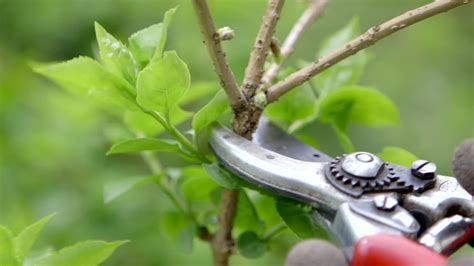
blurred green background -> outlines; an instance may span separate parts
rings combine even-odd
[[[170,8],[181,5],[171,25],[167,49],[175,49],[189,65],[193,81],[216,81],[205,47],[202,43],[190,1],[151,0],[0,0],[0,222],[17,231],[41,217],[53,212],[59,213],[46,228],[35,247],[42,248],[52,245],[58,248],[86,238],[107,240],[128,239],[132,242],[119,249],[106,264],[111,265],[209,265],[211,260],[209,247],[196,241],[195,251],[191,254],[180,253],[163,233],[159,223],[160,213],[171,208],[169,202],[152,187],[141,188],[140,192],[131,193],[105,206],[102,197],[102,185],[106,180],[146,173],[146,168],[137,156],[105,157],[109,140],[120,133],[118,122],[85,101],[71,96],[52,83],[31,72],[27,61],[61,61],[80,55],[93,56],[95,41],[93,23],[97,21],[122,40],[135,31],[161,21],[163,13]],[[459,8],[403,30],[369,49],[372,58],[363,76],[361,84],[373,86],[388,95],[400,109],[401,124],[394,128],[377,128],[351,127],[350,134],[357,149],[378,152],[386,145],[400,146],[423,158],[436,162],[442,174],[451,175],[450,162],[453,150],[463,139],[474,136],[474,5]],[[289,65],[296,64],[297,59],[312,59],[324,38],[347,23],[354,16],[359,16],[362,30],[430,1],[396,0],[332,0],[324,15],[301,40]],[[210,0],[210,4],[217,26],[232,26],[237,37],[224,45],[237,78],[241,80],[265,5],[264,0]],[[291,233],[284,233],[266,256],[257,261],[233,257],[235,265],[268,265],[281,264],[288,247],[297,240]],[[282,40],[305,6],[303,1],[287,0],[276,34]],[[341,152],[331,130],[325,126],[317,125],[308,129],[327,153],[335,155]]]

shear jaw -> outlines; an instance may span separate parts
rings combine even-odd
[[[271,190],[289,197],[305,201],[311,204],[321,211],[333,216],[342,203],[353,200],[351,197],[342,193],[336,189],[326,180],[325,173],[325,167],[327,163],[310,162],[298,160],[273,152],[239,136],[227,129],[222,127],[218,127],[213,130],[211,138],[210,144],[219,161],[228,169],[249,182],[265,189]]]

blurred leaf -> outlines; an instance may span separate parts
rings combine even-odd
[[[166,139],[144,138],[139,138],[137,139],[132,139],[123,141],[115,144],[111,147],[107,153],[107,155],[123,153],[129,153],[146,151],[169,152],[180,152],[180,145],[177,141],[173,140]]]
[[[177,56],[176,52],[172,51],[165,53],[163,59],[149,65],[143,70],[139,74],[137,82],[137,100],[140,105],[146,109],[157,111],[163,114],[168,114],[171,108],[176,105],[178,101],[186,92],[190,85],[190,75],[186,64]]]
[[[129,110],[137,111],[139,110],[135,103],[134,89],[125,80],[110,73],[106,69],[93,59],[86,57],[78,57],[65,62],[49,64],[33,63],[32,67],[34,71],[51,79],[70,92],[84,96],[92,96],[101,103],[109,105],[112,104],[121,108],[125,108]]]
[[[389,146],[385,147],[382,152],[378,154],[379,157],[385,161],[388,162],[404,166],[410,168],[412,163],[417,160],[419,158],[415,155],[406,150],[399,147]]]
[[[340,128],[336,123],[333,123],[332,126],[336,134],[337,140],[338,138],[339,143],[343,149],[345,153],[351,153],[355,151],[355,148],[351,140],[345,131],[341,129]]]
[[[241,255],[245,256],[244,257],[253,259],[261,257],[265,253],[268,248],[266,242],[260,239],[256,233],[252,231],[246,231],[239,235],[237,242],[237,247]]]
[[[195,114],[192,122],[192,126],[196,133],[197,134],[204,128],[208,126],[212,123],[219,119],[219,118],[229,107],[229,103],[226,95],[224,91],[220,89],[216,94],[212,100]]]
[[[203,164],[203,166],[206,171],[210,176],[216,182],[220,185],[226,188],[236,188],[240,187],[238,177],[237,177],[226,170],[220,167],[218,163],[214,163],[212,164]]]
[[[365,51],[360,51],[359,53],[347,58],[319,74],[312,79],[319,92],[323,97],[328,93],[332,91],[348,85],[353,85],[357,83],[368,60],[367,55]],[[336,49],[343,47],[348,42],[360,34],[359,20],[354,17],[346,26],[329,37],[323,44],[317,56],[319,58],[328,54]]]
[[[369,88],[354,86],[350,86],[331,93],[321,101],[320,110],[320,119],[324,122],[332,122],[336,123],[339,129],[345,132],[349,123],[357,124],[376,127],[377,126],[396,125],[399,121],[399,115],[396,107],[391,100],[380,92]]]
[[[138,188],[150,183],[154,181],[157,182],[161,179],[161,175],[153,175],[155,176],[136,177],[124,178],[110,181],[104,184],[103,193],[104,203],[108,204],[113,200],[130,191]]]
[[[165,128],[157,121],[149,115],[143,112],[137,112],[127,111],[124,116],[124,121],[128,128],[133,131],[137,131],[142,133],[149,137],[153,137],[164,132]],[[178,106],[173,106],[170,112],[170,120],[173,125],[178,125],[186,121],[192,117],[192,113],[183,110]]]
[[[135,80],[138,73],[138,67],[136,62],[128,48],[123,44],[106,31],[98,22],[95,22],[95,28],[97,41],[100,51],[101,58],[106,67],[113,73],[124,78],[132,84],[135,84]]]
[[[15,250],[13,241],[13,237],[10,231],[5,227],[1,225],[0,226],[0,265],[3,266],[16,266],[20,265],[15,257]]]
[[[317,224],[311,214],[312,210],[311,207],[303,206],[299,203],[286,199],[278,199],[276,205],[277,210],[279,214],[287,226],[299,237],[303,239],[310,238],[327,238],[326,232]]]
[[[164,213],[161,218],[161,222],[164,233],[172,240],[176,243],[177,247],[184,251],[190,251],[192,248],[195,229],[195,225],[194,224],[187,215],[181,212],[170,211]]]
[[[323,42],[321,47],[318,53],[318,58],[328,54],[341,47],[348,42],[360,34],[359,18],[355,17],[355,18],[351,19],[349,23],[341,29],[334,33],[330,36]]]
[[[42,230],[44,226],[55,214],[51,214],[30,225],[24,229],[14,238],[14,242],[16,258],[21,262],[23,262],[31,247],[35,241],[37,237]]]
[[[212,82],[193,82],[193,83],[188,91],[179,101],[179,105],[182,106],[192,103],[199,100],[209,98],[219,90],[219,85]]]
[[[252,202],[244,189],[241,189],[239,193],[235,222],[236,227],[243,230],[251,230],[259,232],[263,229],[263,223],[260,219]]]
[[[189,225],[178,233],[176,241],[177,242],[177,246],[181,251],[189,253],[192,252],[194,239],[196,228],[194,224],[190,223]]]
[[[153,61],[156,61],[161,58],[163,53],[167,38],[167,33],[169,25],[173,16],[177,9],[177,7],[176,7],[167,11],[164,16],[162,30],[162,35],[157,45],[154,57],[153,56]]]
[[[271,104],[266,108],[265,113],[272,121],[282,126],[289,131],[295,131],[303,125],[315,119],[316,119],[318,111],[317,99],[311,87],[306,83],[294,89],[284,95],[277,101]]]
[[[183,170],[182,176],[185,178],[181,185],[181,190],[186,199],[190,201],[209,201],[211,192],[216,188],[219,187],[217,183],[212,179],[211,179],[203,168],[198,168],[194,167],[190,168]]]
[[[91,266],[98,265],[110,256],[115,249],[128,242],[129,241],[120,241],[110,242],[91,240],[87,240],[62,249],[51,255],[34,262],[34,265],[43,266],[62,266],[66,265],[73,266]]]

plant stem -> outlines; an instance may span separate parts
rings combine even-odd
[[[263,235],[262,240],[267,241],[269,240],[278,234],[286,229],[288,229],[287,228],[286,224],[282,223],[276,225],[272,228],[266,233]]]
[[[270,103],[275,101],[281,96],[292,89],[300,85],[319,73],[327,69],[346,58],[355,54],[359,51],[364,49],[382,39],[400,30],[418,22],[454,8],[470,2],[470,0],[437,0],[428,4],[407,12],[381,24],[373,27],[363,34],[349,42],[340,48],[329,54],[319,59],[307,66],[293,73],[285,79],[270,87],[267,91],[267,102]]]

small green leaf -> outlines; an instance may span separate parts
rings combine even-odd
[[[197,134],[202,130],[214,122],[219,119],[219,118],[229,107],[229,103],[224,91],[220,90],[216,94],[212,100],[200,110],[196,113],[194,117],[192,122],[192,126],[196,133]]]
[[[252,202],[244,189],[241,189],[239,193],[235,222],[236,227],[242,230],[251,230],[259,232],[264,229],[263,227],[263,223],[260,219]]]
[[[203,167],[212,179],[220,185],[226,188],[236,188],[240,187],[238,177],[220,167],[218,163],[214,163],[212,164],[203,164]]]
[[[177,7],[176,7],[169,10],[165,13],[162,25],[162,35],[156,47],[155,56],[154,54],[153,61],[155,61],[159,60],[162,56],[167,39],[167,34],[169,25],[173,16],[177,9]]]
[[[317,75],[312,79],[321,96],[323,97],[328,93],[332,91],[348,85],[355,85],[358,81],[368,60],[367,55],[365,51],[361,51],[357,54],[349,57],[328,69]],[[338,48],[343,47],[348,42],[360,34],[359,22],[357,18],[354,18],[344,27],[329,37],[324,43],[317,55],[319,57],[324,56]]]
[[[180,152],[180,145],[177,141],[173,140],[164,139],[144,138],[139,138],[137,139],[132,139],[123,141],[115,144],[111,147],[107,153],[107,155],[123,153],[129,153],[146,151],[169,152]]]
[[[18,261],[23,262],[31,247],[35,241],[37,237],[42,230],[44,226],[55,214],[51,214],[30,225],[24,229],[14,238],[15,254]]]
[[[217,183],[212,179],[209,176],[203,168],[197,168],[193,167],[184,170],[182,174],[184,180],[181,185],[181,190],[183,194],[188,201],[208,201],[211,193],[215,188],[219,187]],[[192,171],[188,170],[192,169]]]
[[[241,255],[242,255],[247,258],[251,258],[253,259],[261,257],[266,251],[268,249],[267,244],[265,241],[261,240],[257,234],[255,232],[251,231],[246,231],[239,235],[239,236],[237,240],[237,247]]]
[[[108,69],[113,73],[124,78],[132,84],[134,84],[136,77],[138,73],[138,68],[137,63],[134,59],[132,54],[126,46],[119,41],[112,35],[107,32],[99,23],[95,22],[95,28],[97,41],[99,48],[101,57],[103,62]]]
[[[149,65],[143,70],[139,74],[137,82],[137,101],[145,109],[157,111],[163,114],[168,114],[171,108],[176,105],[179,99],[183,96],[190,86],[190,75],[186,64],[177,56],[176,52],[173,51],[165,53],[163,59]]]
[[[182,106],[193,103],[200,100],[207,100],[212,95],[216,93],[219,89],[219,85],[212,82],[193,82],[193,84],[191,84],[190,88],[187,92],[179,101],[179,105]]]
[[[14,246],[12,233],[5,227],[1,225],[0,226],[0,265],[3,266],[16,266],[20,265],[17,260],[15,256],[15,250]]]
[[[34,71],[54,81],[71,93],[92,97],[101,104],[106,104],[120,107],[120,111],[124,108],[135,111],[139,110],[135,103],[134,88],[123,79],[110,73],[96,61],[87,57],[78,57],[65,62],[49,64],[33,63],[31,64]]]
[[[303,206],[299,203],[286,199],[278,199],[276,205],[277,211],[287,226],[299,237],[303,239],[310,238],[327,238],[326,232],[317,224],[311,213],[313,210],[309,207]]]
[[[163,23],[158,23],[136,32],[129,37],[129,41],[130,49],[134,56],[139,62],[142,66],[146,66],[153,57],[157,46],[163,36],[162,32],[163,28]]]
[[[104,203],[108,204],[113,200],[130,191],[136,189],[152,182],[157,181],[162,177],[158,175],[153,176],[137,177],[124,178],[110,181],[104,184],[103,193]]]
[[[388,162],[400,165],[407,167],[411,167],[411,164],[419,158],[415,155],[406,150],[399,147],[389,146],[388,146],[384,148],[382,152],[378,154],[379,157],[385,161]]]
[[[128,128],[133,131],[142,133],[146,136],[151,137],[157,136],[165,131],[164,127],[148,114],[141,112],[137,112],[127,111],[124,116],[124,121]],[[178,106],[174,106],[170,112],[170,120],[173,125],[178,125],[186,121],[192,117],[192,113],[183,110]]]
[[[355,86],[350,86],[334,92],[328,95],[321,101],[320,110],[320,119],[324,122],[335,122],[341,131],[346,131],[347,125],[350,123],[375,127],[379,126],[396,125],[399,121],[399,117],[398,110],[391,100],[380,92],[376,90],[368,88]]]
[[[116,249],[129,241],[120,241],[110,242],[91,240],[87,240],[62,249],[51,255],[34,262],[33,264],[39,266],[62,266],[66,265],[73,266],[94,266],[99,264],[109,257]]]
[[[312,88],[306,83],[299,87],[288,92],[277,101],[271,104],[266,108],[265,113],[269,118],[271,120],[284,128],[293,132],[300,128],[305,124],[312,121],[317,118],[318,108],[317,100]]]

